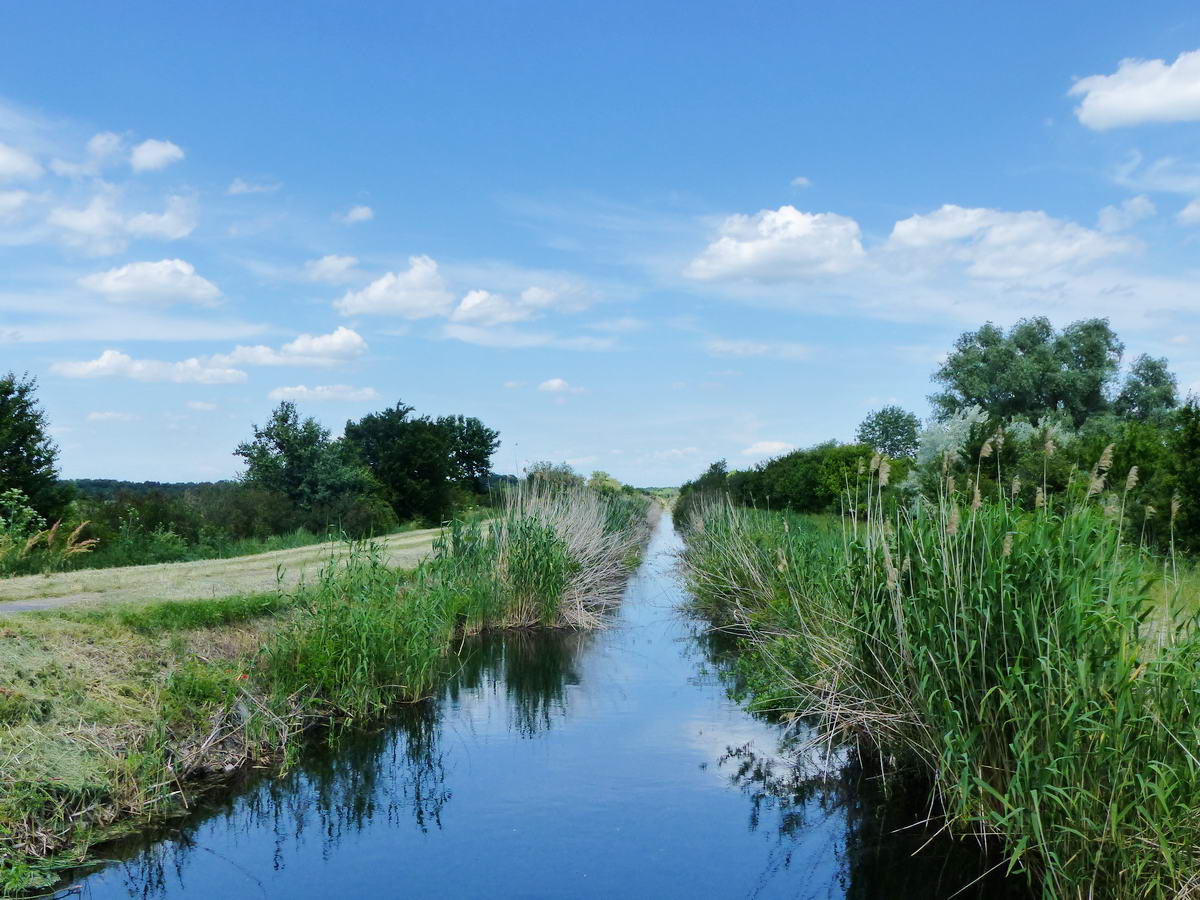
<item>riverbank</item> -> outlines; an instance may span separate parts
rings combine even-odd
[[[393,704],[421,699],[445,676],[446,651],[467,634],[488,629],[535,625],[595,627],[616,600],[647,533],[645,498],[605,498],[587,491],[557,492],[515,491],[493,526],[454,525],[438,543],[433,556],[410,571],[392,569],[383,550],[363,543],[325,567],[313,583],[290,591],[191,602],[125,604],[10,616],[0,619],[0,803],[0,888],[12,894],[53,883],[63,870],[84,862],[97,842],[182,807],[206,784],[252,765],[287,764],[297,751],[297,738],[317,724],[357,723],[379,716]]]
[[[699,607],[714,621],[740,635],[746,686],[757,707],[812,719],[821,740],[852,748],[863,765],[885,774],[907,772],[927,781],[932,808],[952,830],[1002,845],[1012,871],[1024,872],[1046,897],[1188,897],[1200,878],[1200,763],[1193,754],[1200,736],[1200,640],[1195,622],[1195,598],[1183,598],[1168,562],[1123,545],[1119,519],[1088,499],[1058,513],[953,494],[885,518],[876,491],[854,503],[859,515],[833,527],[802,517],[711,504],[701,511],[688,534],[687,570]]]

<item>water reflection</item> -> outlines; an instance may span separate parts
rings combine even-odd
[[[733,896],[822,898],[949,897],[986,867],[974,852],[942,841],[913,858],[927,832],[894,830],[919,818],[838,757],[836,765],[801,748],[803,735],[747,714],[726,696],[734,682],[729,643],[680,618],[676,611],[685,597],[671,564],[678,542],[667,521],[659,531],[612,630],[597,633],[528,631],[468,640],[456,655],[456,670],[434,699],[399,711],[386,728],[345,736],[334,746],[314,747],[297,769],[282,778],[247,777],[171,826],[109,848],[109,856],[123,860],[102,868],[81,882],[85,896],[100,898],[264,897],[389,896]],[[1024,890],[993,880],[959,896],[1025,897]]]

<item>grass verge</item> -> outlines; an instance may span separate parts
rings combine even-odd
[[[813,718],[822,739],[855,748],[863,765],[920,773],[951,829],[1002,844],[1011,870],[1025,872],[1045,897],[1193,897],[1200,888],[1200,653],[1192,575],[1121,542],[1118,495],[1093,501],[1096,477],[1074,503],[1030,510],[953,492],[886,514],[877,484],[853,499],[841,526],[713,503],[701,511],[688,533],[687,563],[698,606],[742,636],[748,684],[758,706]]]
[[[394,704],[425,698],[449,668],[447,657],[464,634],[484,629],[521,626],[592,627],[602,623],[604,611],[615,602],[646,535],[648,503],[643,498],[521,488],[512,492],[493,523],[454,523],[432,557],[412,571],[390,570],[379,548],[363,542],[324,568],[315,583],[290,592],[174,603],[146,603],[8,616],[0,621],[0,890],[12,896],[52,885],[71,867],[85,863],[96,843],[162,815],[185,809],[195,790],[248,764],[286,764],[299,751],[301,735],[318,723],[345,726],[380,716]]]

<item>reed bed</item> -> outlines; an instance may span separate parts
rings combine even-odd
[[[905,768],[926,776],[946,828],[1000,843],[1012,872],[1024,872],[1046,897],[1200,897],[1200,639],[1193,605],[1180,602],[1175,566],[1127,544],[1121,531],[1122,488],[1109,492],[1099,466],[1071,497],[1023,510],[1003,496],[985,500],[972,488],[957,492],[950,478],[938,497],[888,511],[876,470],[849,499],[840,527],[712,502],[699,512],[688,533],[687,566],[699,604],[710,616],[746,637],[746,669],[759,705],[813,718],[823,740],[855,748],[860,759],[887,772]]]
[[[323,567],[314,583],[278,595],[34,614],[0,621],[0,701],[0,894],[9,895],[52,884],[62,869],[85,862],[94,844],[118,828],[186,806],[197,779],[218,778],[250,763],[289,760],[299,749],[298,737],[315,725],[344,727],[379,716],[394,704],[425,699],[450,668],[452,651],[465,635],[482,629],[532,626],[586,628],[598,626],[617,599],[648,532],[649,501],[646,497],[527,487],[510,492],[493,522],[452,522],[431,556],[412,571],[390,569],[380,546],[359,542]]]

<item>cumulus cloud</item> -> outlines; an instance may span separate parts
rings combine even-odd
[[[397,273],[388,272],[359,291],[350,291],[334,303],[334,307],[344,315],[368,314],[395,315],[410,319],[417,319],[449,314],[453,303],[453,295],[449,292],[434,260],[426,255],[410,257],[408,270]]]
[[[130,164],[134,172],[152,171],[162,169],[175,162],[182,160],[185,155],[183,150],[171,141],[149,139],[134,147],[130,156]]]
[[[741,358],[761,357],[790,360],[804,359],[811,355],[811,349],[805,345],[793,342],[761,341],[742,339],[712,339],[704,342],[704,348],[710,355],[722,357]]]
[[[304,277],[311,281],[327,283],[343,283],[354,279],[359,274],[355,267],[359,260],[353,256],[348,256],[329,254],[318,259],[310,260],[305,263],[303,269]]]
[[[60,159],[54,159],[49,166],[55,174],[66,177],[89,177],[98,175],[105,167],[118,162],[123,155],[124,149],[122,138],[113,132],[102,132],[93,136],[86,145],[85,158],[80,162],[72,162]]]
[[[133,413],[110,411],[94,411],[87,414],[87,421],[106,421],[127,422],[139,420],[142,417]]]
[[[684,270],[685,277],[703,281],[742,280],[768,283],[843,273],[855,268],[865,256],[858,223],[852,219],[832,213],[804,213],[789,204],[774,210],[762,210],[754,215],[735,214],[725,219],[718,229],[719,235]]]
[[[177,240],[189,235],[196,227],[195,206],[190,199],[180,196],[169,196],[163,213],[142,213],[135,215],[128,220],[127,229],[133,236],[156,238],[166,240]]]
[[[43,168],[33,156],[24,151],[0,142],[0,181],[32,180],[40,177],[43,172]]]
[[[1094,75],[1079,79],[1069,91],[1069,95],[1082,98],[1075,111],[1078,120],[1088,128],[1099,130],[1157,122],[1200,121],[1200,50],[1181,53],[1170,65],[1161,59],[1143,60],[1128,58],[1121,61],[1116,72],[1110,75]]]
[[[779,441],[758,441],[745,448],[741,451],[741,455],[749,457],[760,457],[776,456],[792,449],[794,445]]]
[[[199,275],[191,264],[181,259],[166,259],[156,262],[136,262],[79,278],[79,285],[117,302],[148,301],[167,303],[181,301],[209,305],[222,294],[216,285]]]
[[[246,373],[237,369],[221,366],[199,357],[194,357],[178,362],[167,362],[156,360],[135,359],[119,351],[109,349],[104,351],[95,360],[59,362],[52,364],[51,371],[65,377],[86,379],[121,378],[144,382],[164,382],[209,384],[240,383],[246,380]]]
[[[1155,205],[1143,194],[1128,199],[1118,206],[1110,205],[1105,207],[1100,211],[1098,219],[1098,226],[1101,231],[1108,233],[1113,233],[1128,229],[1141,220],[1153,216],[1157,211]]]
[[[496,325],[524,321],[534,317],[533,310],[511,301],[500,295],[484,290],[471,290],[460,302],[450,315],[451,321],[466,323],[482,326]]]
[[[923,262],[956,261],[965,264],[967,273],[977,278],[992,279],[1021,279],[1131,250],[1135,245],[1126,240],[1095,231],[1071,222],[1054,218],[1041,211],[1008,212],[987,208],[964,208],[948,203],[932,213],[914,215],[895,224],[888,242],[888,249],[908,252]]]
[[[274,180],[252,181],[239,177],[235,177],[226,190],[227,194],[233,196],[274,192],[282,188],[282,183]]]
[[[329,334],[315,336],[306,333],[277,349],[265,345],[239,346],[229,353],[215,355],[210,358],[213,365],[228,366],[307,366],[328,367],[340,364],[364,355],[368,350],[368,343],[354,330],[342,326]]]
[[[1191,225],[1200,224],[1200,199],[1194,199],[1177,214],[1178,222],[1185,225]]]
[[[352,225],[372,220],[374,217],[374,212],[371,207],[364,205],[356,205],[351,207],[343,213],[335,214],[335,220],[346,225]]]
[[[318,385],[311,387],[302,384],[296,386],[276,388],[269,393],[268,398],[275,402],[286,400],[305,402],[361,402],[378,399],[380,395],[374,388],[368,387],[361,388],[348,385]]]
[[[111,186],[102,185],[84,207],[59,206],[51,209],[46,222],[68,246],[76,247],[94,255],[106,255],[119,252],[127,246],[131,236],[176,240],[187,236],[196,226],[194,204],[188,198],[177,196],[168,197],[163,213],[144,212],[128,217],[117,208],[118,191]]]

